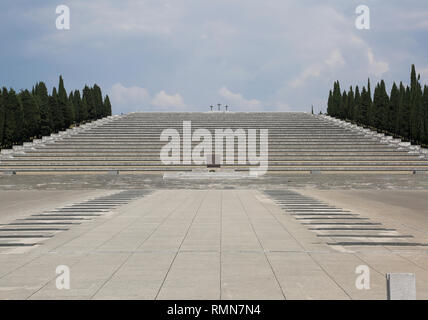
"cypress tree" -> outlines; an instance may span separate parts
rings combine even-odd
[[[58,101],[58,97],[57,92],[55,87],[54,86],[52,93],[52,94],[49,98],[49,106],[51,111],[52,117],[53,129],[56,133],[64,128],[64,118],[62,113],[62,109],[59,106]]]
[[[422,105],[424,122],[424,131],[423,140],[422,140],[424,144],[428,144],[428,86],[425,85],[424,88],[422,101]]]
[[[379,110],[380,108],[379,103],[380,105],[380,86],[378,83],[375,87],[374,91],[372,107],[373,117],[373,126],[379,128],[380,120],[379,118],[381,117]]]
[[[341,91],[339,81],[336,81],[334,85],[332,100],[332,116],[338,116],[339,114],[341,102],[342,97],[341,96]]]
[[[102,94],[101,88],[97,85],[95,84],[92,90],[93,92],[93,97],[95,106],[95,110],[96,118],[102,118],[104,115],[104,108]]]
[[[420,76],[416,76],[416,70],[414,65],[412,65],[411,72],[410,98],[410,125],[409,123],[410,131],[410,138],[412,141],[419,142],[421,139],[421,135],[423,135],[423,122],[421,121],[422,115],[422,90],[421,86],[419,82]]]
[[[60,76],[59,80],[58,95],[57,102],[59,109],[61,109],[62,114],[63,118],[63,125],[62,129],[69,127],[73,122],[73,107],[68,98],[66,90],[64,86],[64,82],[62,76]]]
[[[50,113],[49,104],[49,98],[48,96],[48,101],[47,108],[45,108],[39,107],[40,111],[40,129],[38,135],[39,136],[46,136],[50,135],[53,131],[52,118]]]
[[[41,120],[40,127],[40,131],[39,135],[46,136],[53,132],[54,128],[52,110],[49,101],[49,96],[47,88],[44,82],[39,82],[36,86],[35,94],[39,105],[40,115]]]
[[[21,102],[19,101],[18,96],[14,90],[10,89],[8,94],[8,98],[11,110],[15,119],[15,128],[13,136],[13,143],[19,144],[23,142],[24,138],[24,134],[23,130],[24,126],[24,114]]]
[[[364,124],[365,125],[370,125],[369,108],[371,109],[371,100],[368,92],[364,86],[361,93],[360,118],[360,123]]]
[[[367,104],[367,124],[371,126],[374,126],[374,116],[373,103],[371,90],[371,86],[370,79],[368,79],[367,90],[366,102]]]
[[[41,122],[40,125],[40,130],[39,134],[44,136],[48,135],[52,132],[53,128],[53,123],[50,105],[49,104],[49,96],[47,88],[44,82],[39,82],[36,86],[34,92],[35,97],[39,106]]]
[[[385,82],[382,80],[376,87],[374,95],[373,104],[373,123],[375,127],[381,130],[386,130],[388,126],[387,122],[388,116],[387,111],[388,113],[389,98],[386,89]]]
[[[31,138],[36,136],[39,134],[41,118],[40,117],[40,111],[36,101],[33,97],[28,90],[24,90],[20,95],[23,112],[25,116],[24,119],[24,131],[23,129],[25,139]]]
[[[9,147],[13,145],[14,141],[14,133],[16,129],[14,113],[13,115],[13,109],[9,101],[9,93],[7,89],[8,88],[3,87],[2,97],[3,97],[4,114],[3,137],[3,145],[7,147]]]
[[[402,99],[400,102],[400,110],[402,115],[401,122],[399,129],[400,131],[400,135],[407,138],[410,138],[410,111],[411,95],[410,88],[407,86],[404,91]]]
[[[9,147],[15,144],[19,144],[41,135],[48,135],[54,132],[65,129],[73,123],[96,119],[104,116],[111,115],[111,105],[108,95],[103,99],[101,88],[95,84],[93,88],[85,86],[82,98],[78,89],[71,93],[67,96],[62,76],[60,76],[58,90],[54,86],[51,96],[49,96],[46,86],[43,82],[36,83],[30,90],[23,90],[18,94],[12,89],[3,88],[0,92],[0,147]]]
[[[75,91],[73,97],[73,104],[75,107],[75,118],[77,123],[80,123],[86,120],[88,115],[87,116],[86,104],[85,106],[85,110],[84,108],[80,94],[80,91],[76,90]]]
[[[354,116],[355,100],[354,93],[351,85],[349,92],[348,93],[348,109],[347,116],[346,114],[347,119],[352,120],[350,121],[354,120]]]
[[[343,93],[341,99],[339,110],[339,115],[338,115],[340,119],[345,119],[348,111],[348,97],[346,91],[343,91]]]
[[[425,123],[424,118],[425,116],[423,104],[423,93],[421,85],[419,81],[420,76],[418,74],[418,79],[416,96],[415,101],[416,99],[416,121],[417,137],[416,141],[420,144],[425,138]]]
[[[86,101],[87,106],[88,118],[87,120],[95,120],[97,117],[95,101],[93,95],[93,90],[87,86],[85,86],[83,90],[83,97]]]
[[[88,104],[86,100],[86,97],[83,97],[81,100],[81,105],[82,119],[84,120],[81,120],[85,122],[89,120],[90,120],[88,110]]]
[[[361,93],[358,86],[355,87],[355,95],[352,87],[346,92],[341,93],[340,88],[339,81],[334,82],[334,89],[330,90],[327,105],[327,111],[329,115],[342,119],[348,119],[361,125],[367,125],[379,130],[388,132],[417,143],[428,144],[428,88],[425,84],[423,88],[420,82],[420,75],[417,75],[415,65],[411,66],[410,85],[405,87],[402,82],[398,85],[394,82],[389,95],[386,90],[386,86],[383,80],[376,84],[373,97],[371,93],[371,84],[369,78],[367,82],[367,87],[363,87]]]
[[[109,97],[110,96],[106,95],[104,101],[104,107],[105,113],[104,111],[104,116],[111,116],[112,114],[112,109]],[[313,105],[312,107],[312,115],[313,113]]]
[[[410,86],[410,103],[409,107],[410,115],[409,122],[410,120],[409,127],[410,139],[412,140],[416,140],[417,138],[418,127],[417,124],[417,115],[418,109],[417,111],[418,106],[417,97],[417,85],[418,83],[416,75],[415,65],[413,63],[411,67]]]
[[[327,114],[331,116],[333,115],[333,106],[332,89],[331,91],[330,89],[329,94],[327,105]]]
[[[388,111],[387,130],[392,133],[397,133],[396,129],[396,125],[399,111],[400,95],[400,93],[398,88],[395,82],[394,82],[391,90]]]
[[[361,110],[360,112],[361,104],[361,97],[359,89],[358,85],[357,87],[356,85],[355,92],[353,115],[353,120],[357,122],[358,123],[360,123],[361,115]]]
[[[5,110],[3,99],[3,95],[1,89],[0,92],[0,149],[3,144],[3,140],[4,122]]]
[[[70,91],[70,93],[68,99],[68,103],[71,108],[72,120],[72,124],[73,124],[77,122],[77,115],[78,109],[77,111],[78,106],[75,106],[74,103],[74,98],[73,91]]]
[[[4,118],[4,131],[3,135],[4,145],[9,147],[16,143],[21,143],[23,139],[23,135],[22,131],[23,125],[23,114],[21,105],[14,90],[10,88],[9,92],[6,88],[3,88],[3,96],[5,117]]]

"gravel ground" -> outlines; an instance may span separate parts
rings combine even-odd
[[[267,175],[254,179],[207,179],[203,180],[175,179],[163,179],[163,175],[155,174],[126,174],[114,175],[102,174],[38,175],[18,175],[0,176],[0,190],[63,190],[86,189],[132,189],[136,188],[165,189],[263,189],[290,188],[311,188],[323,190],[336,189],[367,189],[386,190],[390,189],[411,190],[428,190],[428,175],[394,174],[315,174],[287,174]]]

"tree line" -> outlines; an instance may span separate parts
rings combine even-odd
[[[410,86],[405,86],[401,81],[398,86],[394,81],[390,93],[388,94],[384,80],[377,83],[372,97],[370,79],[368,80],[367,87],[362,87],[361,92],[357,85],[354,90],[351,85],[350,90],[341,92],[339,81],[335,81],[333,89],[329,93],[327,109],[327,114],[343,120],[347,120],[360,125],[371,128],[379,132],[386,133],[416,144],[428,145],[428,86],[424,85],[423,90],[420,81],[420,75],[416,75],[416,70],[414,65],[411,66]]]
[[[0,92],[0,148],[9,148],[14,145],[19,145],[26,141],[31,141],[36,138],[49,135],[86,122],[102,118],[111,115],[111,104],[107,94],[103,100],[101,88],[96,84],[92,87],[85,86],[81,93],[78,89],[67,94],[62,76],[60,76],[59,81],[58,90],[54,87],[50,96],[45,83],[39,82],[32,88],[31,92],[26,89],[16,93],[14,89],[8,89],[4,87]]]

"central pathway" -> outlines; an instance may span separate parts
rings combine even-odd
[[[385,273],[390,271],[392,263],[396,263],[402,272],[417,272],[417,281],[425,281],[428,274],[427,270],[409,262],[401,256],[383,248],[367,249],[362,253],[340,252],[330,246],[279,208],[273,201],[260,191],[234,190],[164,190],[154,192],[119,208],[111,213],[72,228],[68,231],[59,233],[42,244],[19,253],[0,254],[0,299],[7,299],[189,299],[385,299]],[[359,265],[374,266],[370,273],[371,290],[358,290],[355,286],[355,268]],[[58,265],[67,265],[70,269],[71,288],[67,290],[58,290],[55,285],[56,275],[55,270]],[[428,292],[421,291],[418,297],[426,296]]]

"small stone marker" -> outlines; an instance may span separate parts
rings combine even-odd
[[[387,300],[416,300],[416,285],[415,274],[409,273],[392,273],[386,275],[387,283]]]
[[[219,154],[210,154],[206,156],[207,164],[207,168],[220,168],[221,166],[221,155]]]
[[[419,174],[425,174],[426,172],[422,170],[414,170],[413,173],[414,174],[418,175]]]

